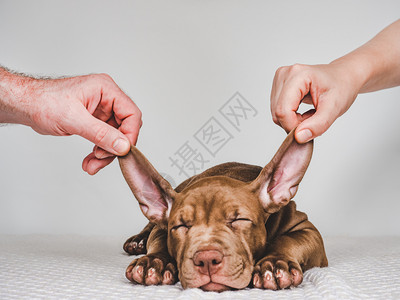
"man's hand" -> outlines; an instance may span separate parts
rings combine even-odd
[[[131,145],[136,144],[139,131],[142,124],[140,111],[134,103],[116,84],[108,75],[98,74],[59,79],[38,79],[12,74],[0,68],[0,122],[18,123],[30,126],[39,133],[60,136],[76,134],[82,136],[95,144],[93,151],[83,160],[82,169],[92,175],[113,161],[116,155],[125,155],[129,150]]]

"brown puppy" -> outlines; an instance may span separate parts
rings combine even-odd
[[[181,183],[175,190],[159,174],[141,153],[134,146],[128,155],[119,159],[121,168],[125,178],[139,203],[141,210],[150,222],[139,234],[128,239],[124,245],[124,250],[130,254],[148,254],[133,261],[127,269],[126,276],[130,281],[144,285],[173,284],[180,280],[183,288],[198,288],[211,291],[223,291],[229,289],[242,289],[249,286],[275,290],[299,285],[303,278],[303,272],[313,267],[327,267],[327,260],[321,235],[302,212],[297,211],[295,203],[291,200],[294,196],[311,159],[313,142],[301,145],[295,142],[293,130],[285,140],[269,164],[263,168],[251,165],[236,163],[227,163],[216,166]]]

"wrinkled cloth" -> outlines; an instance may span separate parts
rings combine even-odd
[[[124,278],[125,269],[134,258],[124,254],[121,248],[125,239],[117,237],[88,237],[72,235],[65,236],[23,235],[0,235],[0,299],[167,299],[308,299],[400,299],[400,237],[329,237],[324,239],[330,267],[311,269],[305,273],[303,282],[299,287],[280,291],[272,291],[248,288],[244,290],[219,293],[205,292],[199,289],[183,290],[180,283],[170,286],[148,286],[134,285]]]

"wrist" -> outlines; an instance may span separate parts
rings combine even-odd
[[[400,43],[398,38],[400,31],[400,19],[383,30],[371,40],[357,49],[333,62],[333,64],[342,63],[349,65],[352,73],[359,78],[359,93],[363,93],[375,91],[400,85]]]
[[[32,121],[33,109],[31,100],[32,88],[32,84],[35,79],[28,77],[12,73],[0,67],[0,123],[13,123],[31,126],[33,122]]]
[[[356,95],[363,92],[368,83],[373,75],[373,67],[371,62],[363,55],[358,55],[352,52],[331,62],[330,65],[340,69],[340,78],[348,83],[353,89]]]

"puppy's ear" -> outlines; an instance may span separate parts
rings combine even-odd
[[[250,185],[253,192],[257,194],[266,213],[274,213],[287,204],[295,195],[298,189],[298,186],[304,175],[311,160],[313,148],[313,140],[303,144],[298,144],[294,137],[295,128],[288,135],[273,158],[263,169],[259,175]]]
[[[171,186],[155,169],[140,151],[134,146],[132,146],[131,150],[125,157],[119,157],[119,163],[125,179],[137,200],[143,213],[151,222],[159,225],[164,228],[167,226],[168,218],[176,194]]]

